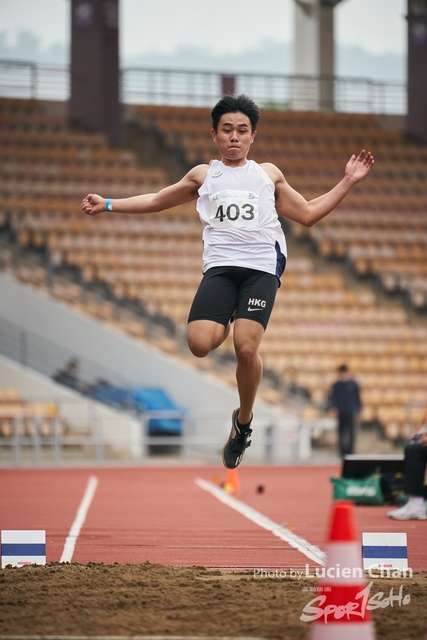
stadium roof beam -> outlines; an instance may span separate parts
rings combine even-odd
[[[71,93],[69,105],[69,115],[71,123],[88,131],[102,132],[106,134],[111,145],[117,147],[120,143],[119,65],[119,0],[71,0]]]
[[[334,7],[343,0],[295,0],[294,51],[294,68],[296,96],[292,107],[297,110],[315,110],[332,111],[334,107]]]
[[[408,11],[407,16],[408,32],[408,108],[406,128],[409,136],[414,139],[425,144],[427,143],[427,80],[426,76],[427,62],[427,0],[408,0]]]

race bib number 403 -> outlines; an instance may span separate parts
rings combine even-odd
[[[248,191],[226,190],[214,193],[210,197],[210,226],[216,229],[228,229],[232,228],[249,229],[258,227],[259,215],[259,198],[258,194]]]

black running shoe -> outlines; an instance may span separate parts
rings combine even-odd
[[[249,427],[242,429],[238,427],[237,420],[239,409],[233,410],[232,419],[232,426],[229,438],[223,448],[222,453],[222,457],[224,466],[229,469],[233,469],[237,467],[242,460],[245,449],[251,445],[251,440],[249,440],[253,430]]]

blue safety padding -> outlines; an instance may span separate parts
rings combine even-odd
[[[156,411],[169,410],[180,411],[183,418],[185,413],[183,409],[174,403],[163,389],[159,388],[141,387],[134,387],[133,392],[137,411],[158,410]],[[165,434],[172,435],[180,435],[182,431],[182,419],[178,418],[166,418],[162,419],[150,419],[148,425],[149,435],[155,435]]]
[[[403,559],[407,558],[407,546],[362,546],[362,554],[363,558],[396,558]]]
[[[143,413],[150,410],[162,411],[163,410],[172,410],[181,412],[182,418],[177,418],[151,419],[148,423],[148,429],[149,435],[180,435],[182,432],[182,419],[186,412],[174,403],[163,389],[146,387],[122,388],[104,382],[94,387],[86,394],[91,398],[105,403],[115,408],[134,411],[138,413]]]
[[[46,544],[40,543],[41,544],[21,543],[2,543],[1,546],[1,552],[2,556],[46,556]]]
[[[171,410],[176,411],[180,411],[183,418],[185,413],[183,409],[174,403],[163,389],[148,387],[134,387],[133,390],[135,401],[137,411],[166,411]],[[163,418],[148,421],[148,431],[149,435],[159,435],[163,433],[170,435],[180,435],[182,431],[182,418]]]
[[[132,392],[126,389],[109,384],[105,384],[91,390],[88,394],[92,398],[110,405],[116,408],[129,409],[134,409],[134,400]]]

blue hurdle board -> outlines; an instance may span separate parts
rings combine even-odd
[[[383,569],[408,569],[407,538],[406,533],[362,533],[362,546],[363,568],[366,569],[372,568]]]
[[[1,567],[4,568],[8,565],[17,566],[22,566],[32,564],[37,564],[42,565],[46,564],[46,534],[45,530],[1,530]]]

